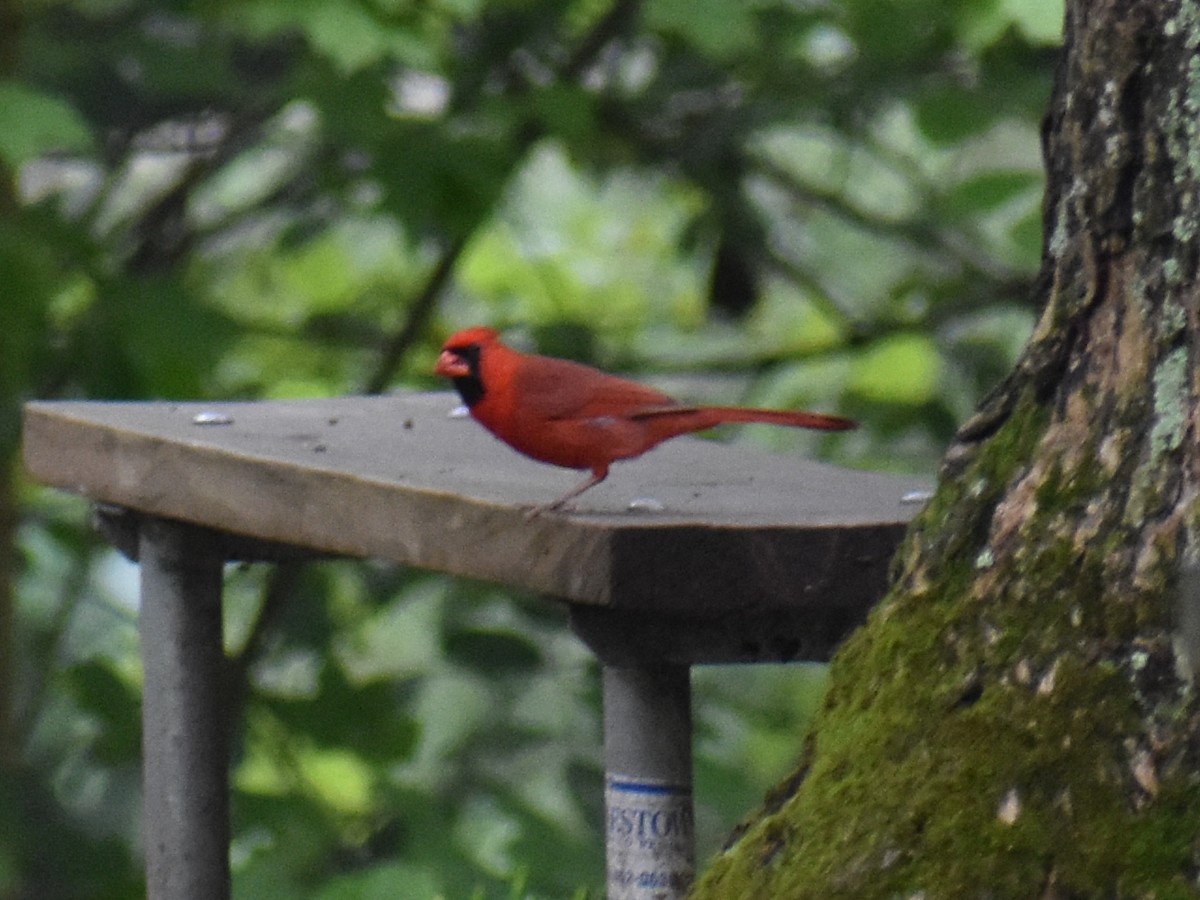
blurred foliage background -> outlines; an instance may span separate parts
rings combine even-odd
[[[19,466],[19,406],[27,398],[285,398],[435,387],[428,373],[442,337],[457,326],[487,322],[508,329],[526,345],[646,378],[686,396],[843,412],[863,420],[863,430],[837,437],[748,428],[735,437],[855,466],[932,474],[948,435],[1011,364],[1032,326],[1031,289],[1040,253],[1040,127],[1061,27],[1061,4],[1044,0],[750,0],[733,4],[699,0],[0,0],[0,898],[130,898],[140,896],[139,697],[135,570],[93,535],[84,502],[30,485]],[[233,868],[237,898],[548,898],[600,896],[603,872],[598,671],[551,602],[369,562],[299,568],[231,568],[226,603],[235,757]],[[789,767],[823,682],[820,667],[703,669],[695,672],[700,851],[705,854]]]

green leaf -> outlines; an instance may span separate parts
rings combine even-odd
[[[985,172],[954,185],[942,198],[942,210],[947,216],[956,217],[970,216],[996,209],[1014,198],[1039,186],[1042,180],[1040,174],[1026,170]]]
[[[51,151],[66,152],[87,152],[93,148],[93,135],[88,123],[70,103],[56,96],[13,81],[0,81],[0,157],[15,169],[27,162]]]
[[[339,876],[329,881],[325,887],[313,895],[313,900],[439,900],[445,896],[441,882],[434,873],[427,868],[409,863],[390,863]]]
[[[953,83],[941,82],[926,88],[915,100],[915,110],[917,122],[922,132],[932,141],[943,144],[955,144],[982,131],[992,124],[992,115],[989,110],[981,109],[979,93]]]
[[[548,132],[556,135],[571,144],[586,147],[588,143],[597,139],[597,114],[593,94],[577,87],[555,84],[537,91],[531,98],[532,109],[540,119]]]
[[[1027,42],[1036,46],[1056,46],[1061,43],[1064,19],[1064,5],[1062,0],[998,0],[998,2],[965,5],[965,26],[960,34],[965,43],[973,49],[983,49],[996,43],[1010,28],[1016,30]]]
[[[514,674],[535,671],[542,661],[542,656],[536,644],[523,635],[512,631],[483,628],[464,628],[452,632],[445,638],[445,650],[447,657],[467,667],[476,669],[491,675]]]
[[[308,783],[330,807],[345,815],[363,815],[369,812],[372,799],[374,775],[367,761],[350,751],[343,749],[321,749],[309,748],[296,751],[295,760]]]
[[[315,743],[325,748],[348,747],[363,758],[383,763],[392,763],[409,757],[415,748],[418,735],[418,725],[398,708],[395,687],[390,683],[381,681],[358,685],[348,682],[338,665],[326,665],[322,671],[319,694],[310,699],[284,699],[272,701],[271,710],[296,733],[308,735]]]
[[[71,362],[79,379],[88,385],[88,389],[114,398],[153,395],[160,397],[194,398],[205,394],[209,375],[218,358],[229,346],[235,333],[231,322],[221,313],[209,307],[177,271],[168,277],[118,278],[102,283],[91,333],[82,341],[83,353]]]
[[[884,3],[864,2],[844,3],[850,36],[868,58],[868,65],[902,66],[919,61],[921,65],[950,49],[953,38],[945,3],[940,0],[908,0]]]
[[[652,0],[645,7],[644,15],[646,23],[652,28],[676,34],[695,45],[701,52],[715,59],[727,59],[751,46],[756,39],[756,25],[751,4],[739,3],[727,3],[722,0]]]
[[[328,57],[344,75],[388,59],[393,48],[388,29],[369,15],[367,5],[355,2],[340,2],[336,0],[324,0],[308,8],[305,23],[306,32],[317,48]]]
[[[381,63],[399,59],[418,65],[430,63],[430,37],[406,28],[407,20],[398,16],[373,15],[371,5],[347,0],[300,0],[290,3],[281,3],[276,0],[246,0],[230,7],[229,19],[255,37],[276,40],[280,33],[293,29],[301,30],[317,53],[329,61],[340,75],[346,76]]]
[[[863,399],[885,403],[918,405],[931,401],[937,394],[941,365],[937,347],[929,335],[915,333],[904,333],[881,339],[867,349],[857,361],[848,388]]]
[[[375,169],[392,210],[419,231],[431,229],[466,235],[475,231],[486,216],[491,213],[517,162],[504,127],[469,133],[464,122],[459,129],[451,129],[437,123],[398,120],[381,127],[385,133],[377,149],[378,157]]]
[[[1008,10],[1014,23],[1025,37],[1032,43],[1050,46],[1055,46],[1062,42],[1064,19],[1064,6],[1062,0],[1005,0],[1003,6]]]
[[[262,793],[241,789],[242,771],[246,764],[245,758],[235,775],[234,818],[247,826],[234,835],[231,850],[233,876],[232,893],[234,900],[286,900],[309,895],[312,875],[326,862],[331,838],[336,833],[330,824],[327,810],[321,808],[313,794],[297,790],[290,794]]]
[[[100,761],[116,764],[127,763],[137,758],[141,742],[141,726],[139,698],[135,689],[120,678],[107,662],[91,661],[72,667],[66,674],[69,689],[82,709],[94,716],[102,723],[100,732],[93,744],[93,750]]]

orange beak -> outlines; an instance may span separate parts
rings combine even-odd
[[[434,371],[436,375],[448,378],[468,377],[471,373],[469,365],[460,355],[448,350],[443,350],[438,359]]]

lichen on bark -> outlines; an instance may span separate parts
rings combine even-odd
[[[1197,237],[1200,233],[1200,13],[1193,0],[1068,0],[1063,54],[1044,130],[1047,182],[1040,321],[1017,367],[960,432],[943,464],[936,493],[896,556],[894,588],[832,663],[829,692],[795,771],[714,860],[693,893],[704,898],[1200,897],[1200,708],[1192,679],[1197,657],[1179,637],[1179,598],[1199,595],[1181,583],[1181,571],[1198,570],[1198,358]]]

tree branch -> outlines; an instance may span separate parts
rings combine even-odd
[[[363,385],[363,393],[377,394],[383,391],[392,380],[405,355],[421,334],[433,312],[442,293],[466,244],[466,237],[456,237],[443,251],[424,286],[413,302],[401,327],[384,345],[378,363]]]

